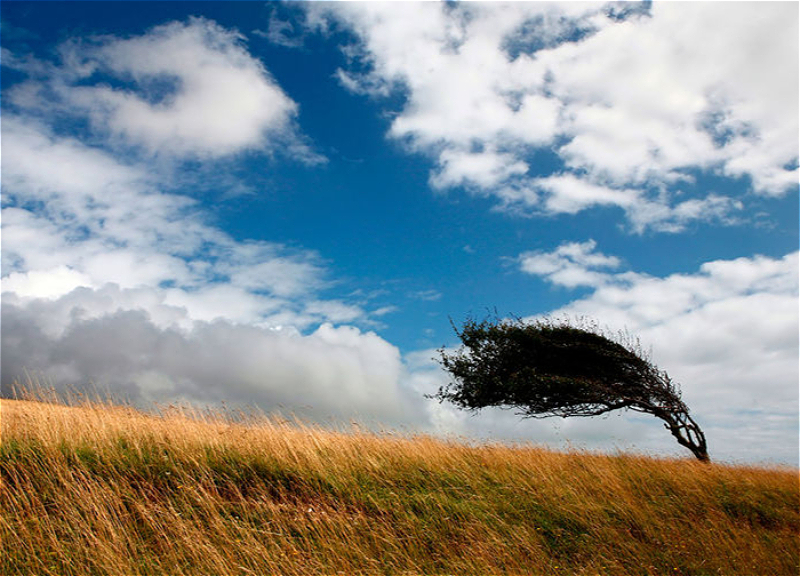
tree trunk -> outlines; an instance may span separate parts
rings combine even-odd
[[[677,440],[679,444],[689,449],[699,461],[708,463],[710,460],[707,450],[707,444],[704,434],[697,423],[691,417],[687,412],[682,412],[678,413],[671,413],[668,418],[661,417],[666,421],[665,426]]]

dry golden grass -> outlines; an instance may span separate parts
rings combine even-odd
[[[156,415],[98,402],[74,406],[33,401],[3,400],[0,405],[2,491],[1,499],[2,574],[487,574],[491,573],[570,574],[795,575],[799,573],[800,496],[797,471],[702,464],[694,461],[552,452],[532,447],[475,446],[423,437],[410,438],[328,430],[258,418],[169,408]]]

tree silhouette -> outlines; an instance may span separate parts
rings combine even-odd
[[[626,409],[650,414],[661,419],[679,444],[689,449],[700,461],[709,462],[705,436],[681,398],[679,388],[664,371],[659,370],[640,349],[637,343],[618,343],[601,334],[595,327],[577,327],[567,322],[543,321],[528,323],[518,320],[488,321],[467,320],[460,330],[454,327],[463,345],[451,354],[441,348],[439,362],[454,379],[432,396],[440,401],[448,401],[463,409],[476,410],[487,407],[516,408],[521,416],[535,418],[550,417],[595,416],[619,409]]]

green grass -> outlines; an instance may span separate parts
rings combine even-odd
[[[409,438],[329,431],[253,418],[237,423],[221,415],[173,410],[158,417],[107,404],[64,405],[3,400],[0,458],[2,521],[2,574],[570,574],[797,575],[800,571],[800,494],[797,471],[700,463],[695,461],[551,452],[533,447],[475,446],[423,437]]]

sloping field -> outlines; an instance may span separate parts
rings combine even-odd
[[[98,402],[74,407],[30,401],[1,400],[2,445],[0,453],[2,524],[1,574],[486,574],[490,573],[569,574],[797,575],[799,571],[800,497],[797,471],[700,464],[695,461],[551,452],[532,447],[475,446],[426,438],[329,431],[254,417],[165,409],[157,416]]]

